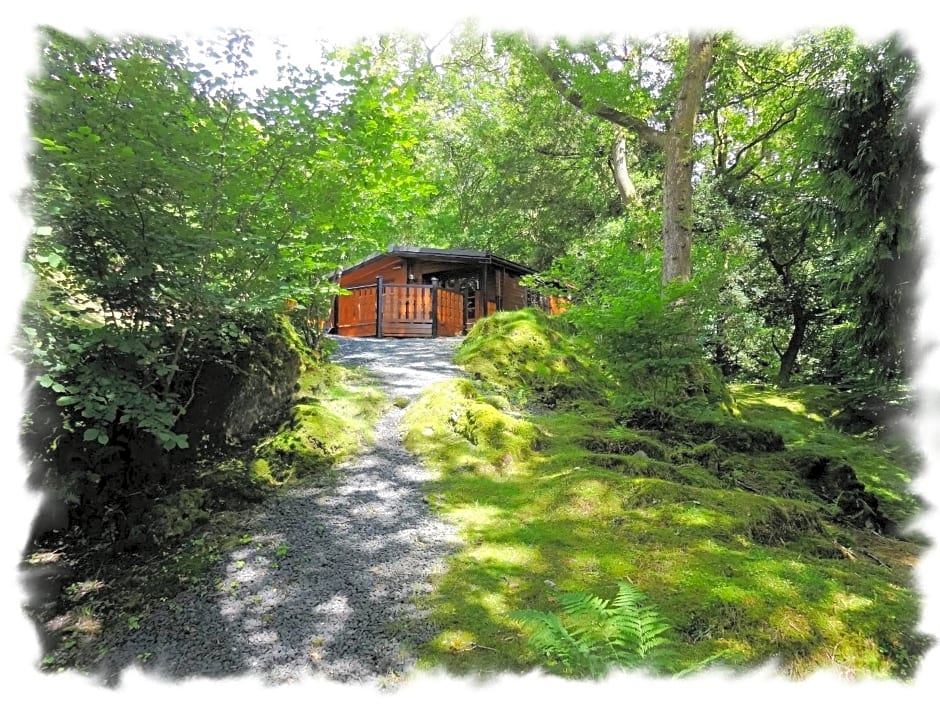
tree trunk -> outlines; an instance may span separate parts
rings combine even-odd
[[[663,286],[674,280],[686,282],[691,278],[692,202],[692,189],[691,185],[692,165],[690,150],[683,149],[681,135],[671,132],[666,137],[664,186],[663,191],[663,228],[662,232],[663,248],[662,279]]]
[[[673,280],[688,281],[691,277],[692,187],[691,181],[694,158],[694,128],[704,93],[708,75],[714,59],[714,36],[690,34],[688,56],[675,106],[665,130],[652,125],[644,119],[597,101],[586,102],[584,96],[568,84],[545,50],[536,51],[535,55],[543,69],[565,99],[576,107],[630,131],[649,144],[664,150],[666,159],[664,182],[663,246],[664,252],[662,283],[666,284]]]
[[[691,278],[692,200],[692,172],[694,160],[694,130],[707,79],[713,60],[713,38],[692,34],[689,41],[689,54],[674,112],[665,136],[664,212],[663,217],[663,258],[662,281],[664,285],[674,280],[687,281]]]
[[[640,201],[638,194],[630,176],[627,166],[626,151],[626,139],[623,131],[617,130],[617,134],[611,149],[610,164],[614,179],[624,207],[628,206],[632,203]]]
[[[777,384],[782,387],[788,386],[797,357],[804,341],[806,332],[810,317],[801,303],[794,303],[792,311],[794,326],[787,348],[781,356],[780,368],[777,380]]]

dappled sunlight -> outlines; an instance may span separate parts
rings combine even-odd
[[[777,596],[786,599],[786,598],[797,599],[800,595],[791,581],[779,575],[761,571],[753,575],[754,582],[759,585],[762,589],[773,593]]]
[[[768,625],[773,630],[776,640],[800,641],[811,640],[813,636],[813,627],[804,614],[795,607],[785,606],[773,611],[768,618]]]
[[[467,550],[467,555],[478,561],[503,567],[536,567],[540,562],[539,555],[536,549],[522,544],[499,544],[487,543]]]
[[[855,594],[851,594],[843,592],[835,592],[830,599],[830,603],[836,612],[856,610],[862,609],[870,606],[874,603],[870,598],[865,598]]]
[[[782,391],[744,391],[738,396],[742,422],[735,428],[705,420],[699,433],[719,433],[721,443],[741,445],[735,452],[693,439],[677,450],[669,435],[617,424],[611,411],[588,406],[584,412],[544,411],[533,419],[541,434],[537,449],[514,464],[511,475],[492,466],[486,450],[452,434],[438,435],[425,445],[430,457],[442,462],[439,509],[461,526],[467,542],[434,592],[434,610],[445,629],[472,624],[474,641],[496,645],[514,628],[505,613],[520,608],[557,611],[557,590],[607,595],[618,580],[628,580],[644,591],[676,628],[679,661],[690,664],[725,648],[729,662],[755,664],[777,658],[790,675],[810,672],[822,664],[880,673],[890,668],[872,635],[882,628],[868,613],[910,621],[916,598],[908,589],[887,588],[882,568],[861,549],[864,545],[888,557],[888,540],[831,524],[829,509],[796,473],[787,452],[801,447],[815,454],[822,445],[848,457],[854,451],[880,475],[891,471],[891,459],[849,437],[828,427],[823,401]],[[459,646],[434,649],[439,661],[461,672],[529,664],[534,655],[512,639],[499,651]],[[787,450],[775,449],[765,429],[780,430]],[[437,429],[458,399],[450,398],[437,411]],[[505,335],[489,349],[509,354],[514,348]],[[423,424],[435,419],[433,405],[423,411]],[[527,366],[520,359],[513,374]],[[892,566],[908,566],[892,557]],[[850,561],[840,548],[856,556]]]

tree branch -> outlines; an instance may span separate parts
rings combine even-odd
[[[629,130],[645,141],[654,146],[662,148],[665,144],[665,134],[649,125],[646,121],[602,103],[588,105],[585,101],[584,96],[568,84],[548,55],[546,50],[537,50],[533,48],[533,52],[540,66],[562,96],[575,107],[596,116],[625,128]]]
[[[777,120],[766,130],[741,147],[735,154],[733,163],[726,169],[726,173],[733,171],[747,151],[770,137],[787,125],[795,120],[797,116],[797,109],[794,107],[777,118]],[[750,170],[754,169],[753,165]]]

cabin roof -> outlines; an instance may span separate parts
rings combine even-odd
[[[387,257],[402,257],[406,259],[412,259],[433,260],[445,262],[471,262],[481,264],[493,264],[521,274],[535,274],[536,270],[495,255],[489,252],[459,249],[445,249],[414,247],[391,245],[386,252],[374,253],[358,263],[342,270],[342,274],[347,274],[378,260]]]

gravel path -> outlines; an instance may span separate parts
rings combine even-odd
[[[415,597],[430,590],[429,576],[443,569],[443,559],[457,541],[454,529],[433,516],[422,499],[422,483],[432,476],[402,445],[398,427],[403,411],[393,406],[376,424],[374,447],[341,467],[341,479],[334,487],[300,487],[264,504],[247,530],[252,539],[223,559],[217,578],[222,586],[203,595],[189,590],[155,611],[100,661],[106,681],[117,684],[122,668],[141,663],[147,672],[167,677],[258,675],[271,684],[291,682],[316,673],[341,681],[374,682],[395,679],[414,663],[414,647],[433,635],[425,615],[414,604]],[[337,362],[365,367],[377,375],[389,397],[415,398],[428,384],[459,374],[449,360],[459,339],[348,339],[338,339]]]

